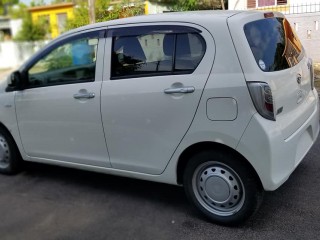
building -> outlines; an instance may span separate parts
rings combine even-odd
[[[313,12],[320,11],[320,4],[319,0],[303,0],[305,1],[297,0],[229,0],[228,5],[228,9],[231,10],[248,10],[252,9],[265,10],[269,10],[282,12],[286,14],[301,13]]]
[[[31,13],[33,23],[34,22],[38,22],[36,21],[42,20],[48,25],[49,29],[49,38],[54,38],[58,36],[63,32],[64,32],[65,28],[66,21],[74,16],[73,9],[75,4],[71,3],[62,3],[60,4],[48,5],[29,8],[29,12]]]
[[[11,40],[17,33],[20,29],[22,22],[22,20],[20,19],[11,19],[8,17],[0,17],[0,42],[2,41]]]

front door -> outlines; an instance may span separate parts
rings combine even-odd
[[[111,28],[106,44],[106,50],[112,54],[106,54],[106,66],[110,65],[111,73],[106,72],[102,88],[101,103],[102,115],[111,163],[114,168],[150,174],[159,174],[164,170],[170,159],[192,122],[213,62],[215,53],[213,39],[207,31],[198,27],[169,25],[166,22],[166,26],[135,26],[128,28]]]
[[[48,49],[44,55],[32,63],[26,70],[24,75],[28,79],[26,89],[16,92],[15,100],[18,123],[23,147],[28,156],[34,160],[38,159],[52,161],[50,160],[106,167],[110,166],[101,119],[100,106],[101,74],[98,70],[103,59],[104,44],[105,40],[98,37],[98,32],[93,32],[72,37],[68,40],[64,40]]]

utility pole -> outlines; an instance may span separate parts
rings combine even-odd
[[[95,22],[95,9],[94,4],[95,6],[95,0],[88,0],[89,14],[89,20],[90,24],[96,23]]]
[[[221,5],[223,10],[225,10],[225,7],[224,0],[221,0]]]

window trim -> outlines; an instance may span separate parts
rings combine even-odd
[[[201,30],[193,27],[177,25],[148,25],[148,26],[126,27],[108,29],[107,35],[108,39],[110,36],[111,38],[116,37],[124,37],[135,36],[145,34],[161,34],[168,33],[172,34],[191,33],[198,33],[198,34],[202,32]]]
[[[205,38],[201,35],[202,31],[196,28],[188,26],[176,25],[147,25],[149,26],[126,27],[117,28],[113,29],[108,29],[107,33],[107,37],[111,38],[110,71],[110,80],[117,80],[133,78],[151,77],[158,76],[181,75],[188,74],[192,74],[198,67],[202,61],[206,52],[207,48],[207,44]],[[112,53],[114,45],[114,37],[125,37],[138,36],[144,34],[158,34],[164,33],[169,34],[174,34],[174,46],[172,60],[173,62],[171,71],[155,72],[150,73],[134,74],[122,76],[112,76]],[[176,56],[176,48],[177,38],[178,34],[186,34],[191,33],[196,34],[200,37],[204,47],[204,53],[198,63],[193,70],[174,70],[175,66]],[[143,29],[143,32],[138,30]]]
[[[196,70],[183,70],[181,71],[170,71],[155,73],[149,73],[137,74],[121,76],[110,77],[111,80],[120,80],[125,79],[138,78],[147,77],[164,76],[181,75],[187,74],[191,74]]]
[[[30,86],[28,85],[29,81],[29,75],[28,73],[30,69],[42,59],[52,52],[52,51],[65,44],[69,42],[71,42],[78,39],[89,37],[95,37],[99,39],[104,38],[106,33],[106,30],[102,29],[104,30],[96,30],[85,32],[81,32],[77,34],[70,36],[64,38],[60,40],[49,46],[43,50],[37,55],[35,57],[32,61],[28,63],[22,72],[22,77],[25,81],[25,84],[24,89],[31,89],[35,88],[48,87],[61,85],[78,84],[76,83],[94,82],[95,80],[96,79],[91,80],[81,81],[82,80],[63,83],[51,84],[47,84],[39,86]],[[98,47],[99,49],[99,45],[98,43]],[[96,67],[95,70],[96,72]]]

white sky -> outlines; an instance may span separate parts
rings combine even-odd
[[[28,6],[30,6],[30,4],[32,0],[21,0],[18,2],[21,2],[27,5]],[[50,0],[45,0],[46,3],[50,3],[52,1]]]

